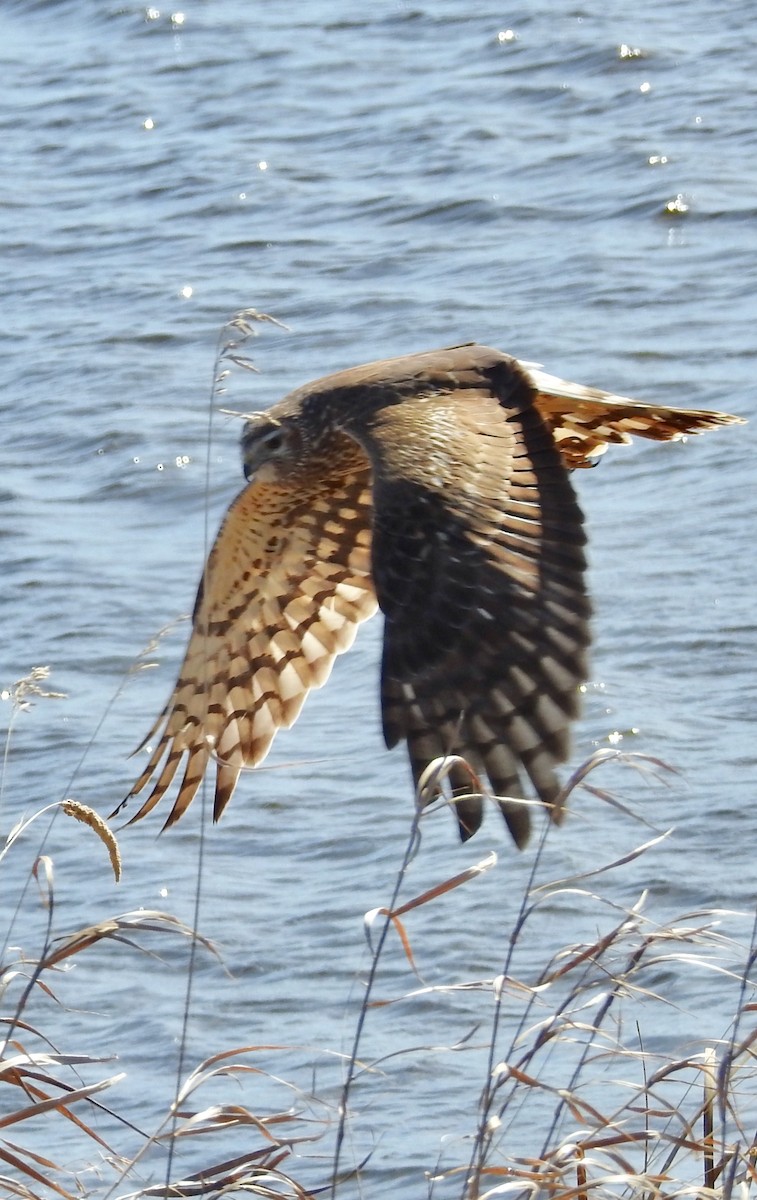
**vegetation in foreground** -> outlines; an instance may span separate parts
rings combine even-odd
[[[253,1094],[273,1050],[286,1063],[289,1047],[228,1047],[180,1074],[173,1105],[149,1133],[108,1107],[108,1092],[120,1079],[99,1056],[66,1049],[69,1011],[56,1002],[61,969],[76,956],[101,954],[104,943],[118,944],[118,953],[153,953],[162,941],[187,943],[186,971],[191,979],[199,955],[214,953],[206,939],[168,913],[143,909],[106,918],[93,913],[90,925],[53,937],[56,888],[50,821],[74,818],[84,838],[101,840],[102,870],[121,871],[117,840],[108,826],[88,807],[66,800],[47,806],[2,835],[0,873],[7,871],[11,856],[28,856],[33,830],[43,829],[8,924],[0,968],[0,1185],[7,1195],[33,1200],[98,1196],[215,1197],[239,1194],[280,1197],[371,1195],[371,1163],[348,1161],[350,1123],[360,1108],[364,1076],[381,1079],[380,1064],[361,1061],[361,1038],[380,1007],[473,986],[492,995],[484,1077],[471,1078],[472,1099],[479,1094],[476,1130],[462,1129],[455,1148],[466,1147],[466,1159],[429,1165],[416,1194],[478,1200],[501,1195],[587,1200],[684,1196],[747,1197],[757,1171],[754,965],[757,954],[757,926],[739,947],[718,932],[718,913],[698,912],[661,927],[644,911],[644,897],[623,911],[594,890],[597,878],[620,867],[626,858],[570,879],[536,884],[537,851],[531,880],[510,928],[502,930],[502,959],[493,978],[430,988],[422,983],[402,997],[383,993],[381,971],[388,953],[402,954],[414,973],[424,950],[413,939],[413,915],[496,865],[494,855],[414,898],[404,899],[407,868],[416,850],[421,823],[434,810],[418,808],[404,858],[385,908],[365,916],[372,955],[338,1103],[316,1096],[276,1074],[291,1100],[278,1111],[257,1111]],[[729,1037],[713,1041],[691,1057],[672,1061],[647,1048],[639,1014],[647,1003],[668,1003],[654,991],[659,971],[708,969],[713,990],[729,987],[737,998]],[[522,969],[521,947],[536,936],[540,916],[567,891],[585,898],[596,908],[596,939],[551,951],[538,971]],[[10,737],[16,717],[35,699],[48,697],[45,670],[36,669],[4,696],[11,703]],[[49,1122],[66,1122],[69,1151],[65,1165],[40,1152]],[[596,770],[617,751],[601,751],[584,764],[565,789],[591,785]],[[534,1110],[535,1148],[518,1155],[511,1135]],[[190,1143],[201,1167],[180,1178],[177,1148]],[[34,950],[13,947],[30,913],[37,917]],[[61,1145],[60,1125],[46,1140]],[[102,1136],[104,1113],[112,1135]],[[45,1012],[44,1028],[31,1013]],[[436,777],[450,766],[440,761]]]

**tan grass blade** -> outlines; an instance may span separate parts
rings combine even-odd
[[[411,944],[405,927],[397,914],[384,907],[380,907],[369,911],[364,918],[364,926],[370,952],[375,953],[370,936],[371,929],[376,919],[381,916],[386,917],[391,922],[397,933],[411,969],[418,979],[423,982],[422,978],[416,966]]]
[[[0,1147],[0,1159],[34,1182],[52,1190],[66,1200],[78,1200],[75,1196],[51,1179],[48,1174],[42,1174],[31,1164],[20,1157],[21,1153],[28,1154],[30,1153],[9,1143],[5,1143],[6,1148]],[[7,1196],[18,1196],[22,1200],[41,1200],[41,1194],[30,1190],[25,1183],[0,1175],[0,1184],[8,1188]],[[34,1156],[41,1166],[48,1170],[60,1170],[57,1164],[44,1160],[40,1161]]]
[[[449,892],[493,868],[497,863],[497,854],[492,851],[477,863],[467,868],[463,871],[426,891],[420,895],[395,908],[390,915],[394,918],[398,917],[429,902],[434,899]]]
[[[52,1110],[63,1111],[71,1105],[102,1091],[125,1078],[125,1071],[95,1083],[67,1091],[62,1096],[49,1098],[27,1106],[0,1118],[0,1130],[10,1126]],[[3,1071],[2,1075],[6,1082],[21,1084],[21,1072],[13,1071],[9,1072]],[[89,1059],[84,1061],[94,1061]]]
[[[218,958],[217,952],[211,942],[173,915],[156,910],[136,910],[97,923],[79,930],[60,940],[57,946],[41,963],[42,968],[48,968],[106,938],[120,942],[149,954],[126,934],[131,931],[140,932],[179,933],[188,938],[195,938],[204,948]]]

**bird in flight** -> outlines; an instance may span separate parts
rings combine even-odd
[[[629,442],[634,434],[664,442],[736,422],[738,416],[645,404],[559,379],[494,349],[472,344],[382,361],[339,372],[297,389],[266,411],[248,415],[241,439],[246,484],[228,509],[202,574],[188,647],[173,694],[139,749],[155,738],[146,766],[116,813],[150,784],[152,789],[131,821],[150,813],[178,777],[180,781],[164,829],[182,818],[211,763],[215,771],[214,820],[221,817],[244,767],[262,763],[279,728],[294,724],[309,690],[326,683],[336,656],[351,647],[358,625],[380,609],[385,617],[380,692],[386,746],[405,741],[416,785],[432,760],[454,754],[448,783],[463,841],[481,825],[484,795],[493,795],[519,848],[528,840],[530,822],[525,783],[550,812],[561,789],[554,769],[568,757],[570,726],[579,709],[579,688],[587,676],[590,605],[585,585],[584,521],[569,477],[572,469],[592,465],[610,444]]]

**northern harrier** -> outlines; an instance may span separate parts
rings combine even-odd
[[[229,507],[202,576],[186,656],[171,698],[142,745],[157,734],[157,743],[125,803],[152,782],[152,790],[132,820],[143,818],[163,797],[183,762],[183,777],[164,828],[182,818],[212,760],[215,767],[214,819],[222,816],[243,767],[263,761],[279,728],[294,723],[309,690],[326,682],[336,655],[351,647],[358,624],[381,608],[385,618],[381,686],[384,737],[388,748],[405,740],[416,783],[431,760],[447,754],[461,755],[498,802],[517,846],[524,846],[529,834],[529,810],[522,802],[524,778],[549,809],[560,791],[554,768],[568,755],[570,723],[579,709],[579,685],[586,679],[590,606],[586,591],[583,518],[570,481],[570,469],[589,465],[612,443],[629,442],[633,434],[665,441],[741,420],[733,416],[643,404],[558,379],[493,349],[470,344],[371,364],[334,374],[294,391],[266,412],[251,414],[242,434],[243,468],[248,482]],[[460,765],[451,774],[461,838],[472,836],[482,821],[482,799]]]

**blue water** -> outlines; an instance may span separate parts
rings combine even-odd
[[[154,634],[190,609],[207,541],[241,481],[236,424],[216,415],[208,442],[209,397],[218,331],[233,311],[251,304],[289,324],[289,335],[266,327],[251,350],[261,375],[234,374],[223,404],[256,409],[316,375],[368,360],[472,339],[495,345],[565,376],[645,399],[754,415],[757,242],[756,44],[747,3],[528,5],[309,5],[190,0],[181,7],[10,0],[1,9],[0,201],[4,295],[0,366],[3,439],[0,690],[41,664],[52,667],[48,688],[67,694],[4,717],[12,724],[0,829],[67,795],[108,813],[128,790],[137,766],[126,760],[169,693],[187,629],[181,624],[147,658],[158,666],[125,676]],[[572,766],[600,746],[643,751],[677,768],[669,786],[654,786],[636,772],[609,767],[600,780],[654,829],[584,793],[547,847],[539,878],[555,880],[618,858],[659,831],[675,831],[643,857],[589,885],[605,902],[565,894],[535,917],[521,943],[514,974],[529,981],[560,947],[597,935],[646,889],[650,923],[706,908],[752,911],[755,897],[755,422],[681,445],[620,448],[576,481],[589,525],[596,649]],[[310,1112],[324,1137],[284,1167],[311,1187],[328,1176],[341,1062],[350,1046],[367,963],[362,913],[388,902],[413,808],[404,754],[382,749],[377,693],[381,622],[371,623],[270,759],[280,766],[243,781],[221,826],[206,832],[199,926],[223,956],[198,955],[184,1069],[233,1046],[289,1046],[245,1059],[300,1088],[298,1095],[262,1076],[218,1081],[189,1101]],[[358,1083],[342,1164],[351,1168],[373,1149],[361,1186],[373,1198],[427,1194],[426,1172],[467,1162],[484,1073],[492,994],[487,987],[429,993],[370,1013],[363,1059],[396,1055]],[[78,1068],[87,1083],[123,1070],[127,1077],[98,1098],[146,1132],[154,1132],[174,1093],[188,953],[178,936],[135,938],[161,957],[104,943],[70,960],[25,1014],[61,1051],[118,1056],[118,1062]],[[517,857],[497,819],[463,849],[449,815],[430,818],[403,894],[413,896],[497,849],[498,867],[405,919],[425,984],[442,986],[497,976],[534,852]],[[117,887],[93,833],[57,819],[43,847],[55,869],[54,937],[141,906],[193,920],[202,806],[198,802],[181,825],[157,841],[158,816],[119,835],[126,874]],[[726,1033],[737,991],[702,968],[662,968],[644,982],[676,1003],[641,1006],[646,1043],[664,1055],[693,1051]],[[165,1158],[155,1150],[127,1180],[60,1116],[12,1127],[14,1141],[67,1164],[96,1193],[124,1194],[163,1177]],[[9,945],[36,956],[47,917],[35,883],[13,909],[38,850],[45,820],[37,821],[0,864]],[[240,1152],[256,1136],[245,1131],[219,1149],[187,1139],[177,1150],[175,1176]],[[540,1113],[527,1107],[498,1150],[498,1163],[539,1149]],[[376,996],[393,999],[421,986],[392,939]],[[81,1107],[116,1153],[135,1155],[141,1134]],[[435,1197],[462,1195],[460,1176],[436,1183]],[[20,1103],[8,1084],[0,1090],[0,1116]],[[723,929],[741,941],[749,923],[728,916]],[[722,949],[722,962],[738,968],[739,946]],[[12,1012],[17,980],[2,1003]]]

